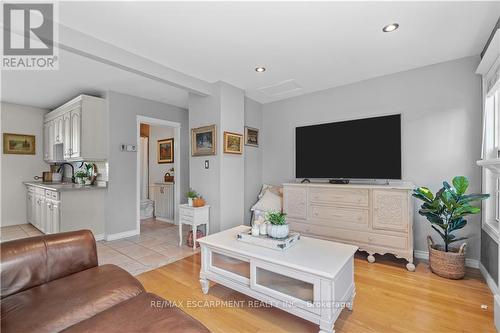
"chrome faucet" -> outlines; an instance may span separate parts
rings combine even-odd
[[[63,177],[64,175],[64,165],[69,165],[71,168],[71,182],[74,183],[75,183],[74,168],[74,166],[70,163],[68,163],[64,162],[66,163],[61,163],[58,170],[59,174],[63,169]]]

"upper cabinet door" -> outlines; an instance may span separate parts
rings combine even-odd
[[[43,132],[43,157],[45,161],[48,161],[49,159],[49,149],[50,145],[49,141],[50,133],[50,121],[44,123]]]
[[[55,141],[55,123],[52,119],[51,121],[46,122],[44,128],[44,140],[46,137],[47,144],[46,151],[44,146],[44,159],[48,161],[52,161],[53,159],[53,149]]]
[[[81,146],[80,148],[81,142],[81,108],[71,111],[70,116],[71,114],[71,157],[72,159],[81,157]]]
[[[409,203],[409,195],[408,191],[402,190],[395,190],[373,189],[373,228],[375,229],[395,231],[404,232],[408,231],[409,219],[408,211]]]
[[[63,141],[63,117],[61,116],[58,117],[54,119],[55,127],[54,125],[55,137],[55,143],[62,143]]]
[[[63,149],[64,159],[66,160],[70,158],[71,158],[72,146],[71,127],[71,116],[70,112],[66,112],[68,113],[63,114]]]
[[[294,218],[305,219],[307,216],[307,187],[296,186],[284,186],[283,209],[284,211],[289,217]]]

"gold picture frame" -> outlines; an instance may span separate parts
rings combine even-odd
[[[196,128],[191,129],[191,156],[199,156],[216,155],[216,125],[207,126]]]
[[[241,134],[229,132],[224,132],[224,153],[231,154],[242,154],[243,150],[243,135]]]
[[[158,164],[170,163],[174,163],[174,138],[170,138],[168,139],[158,140],[157,143],[157,160]]]
[[[6,154],[31,155],[36,155],[36,139],[35,135],[31,135],[8,133],[3,133],[3,153]]]
[[[245,126],[245,145],[249,146],[258,147],[259,145],[259,129]]]

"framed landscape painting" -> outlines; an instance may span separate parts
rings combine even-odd
[[[259,146],[259,129],[248,127],[245,126],[245,145],[257,147]]]
[[[35,155],[37,151],[35,150],[36,144],[35,136],[33,135],[16,134],[8,133],[3,133],[3,150],[4,154],[12,154]]]
[[[192,129],[191,134],[192,156],[197,156],[216,155],[216,125],[211,125]]]
[[[157,145],[157,159],[159,164],[166,163],[174,163],[174,139],[172,138],[168,138],[170,139],[158,140]]]
[[[243,146],[243,136],[240,134],[228,132],[224,132],[224,153],[235,154],[242,154]]]

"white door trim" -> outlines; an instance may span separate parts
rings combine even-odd
[[[176,180],[174,184],[174,223],[178,225],[178,207],[180,203],[180,188],[181,170],[179,162],[180,162],[180,135],[181,123],[149,117],[137,115],[136,118],[136,146],[139,150],[140,144],[140,124],[143,123],[155,126],[174,127],[174,162],[175,176]],[[140,177],[141,179],[140,170],[140,154],[136,153],[136,158],[136,230],[137,234],[140,234]]]

